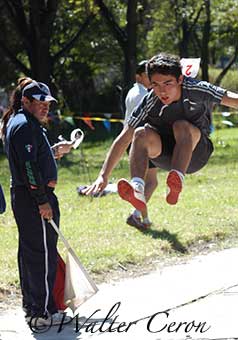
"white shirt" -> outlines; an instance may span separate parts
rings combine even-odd
[[[134,110],[139,104],[144,96],[147,94],[148,94],[147,88],[145,87],[140,83],[135,82],[133,86],[129,91],[126,97],[125,101],[126,111],[125,115],[124,124],[125,125]]]

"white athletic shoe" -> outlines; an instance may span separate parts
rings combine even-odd
[[[26,320],[31,327],[35,328],[44,327],[48,327],[66,324],[70,323],[72,320],[72,318],[64,313],[58,312],[52,315],[49,315],[45,317],[27,317]]]
[[[140,183],[136,182],[129,183],[126,179],[120,179],[117,184],[118,189],[118,193],[122,199],[127,201],[133,205],[137,210],[142,211],[146,208],[146,202],[144,194],[144,187],[145,186]]]

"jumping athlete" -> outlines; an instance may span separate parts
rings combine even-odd
[[[131,174],[131,183],[124,179],[118,181],[118,191],[121,198],[131,203],[136,209],[141,210],[147,206],[144,194],[144,181],[148,166],[149,158],[157,167],[169,171],[167,179],[168,192],[166,198],[167,203],[172,205],[176,204],[183,187],[184,178],[185,174],[197,172],[206,165],[213,151],[213,145],[209,138],[212,108],[214,104],[219,104],[234,108],[238,108],[238,94],[226,90],[206,82],[183,76],[179,58],[168,54],[159,54],[150,59],[147,65],[147,72],[151,83],[152,91],[147,94],[139,106],[133,112],[127,124],[112,145],[96,181],[86,190],[86,194],[100,192],[106,185],[111,172],[122,156],[129,143],[132,141],[130,164]],[[138,127],[143,121],[144,127]]]

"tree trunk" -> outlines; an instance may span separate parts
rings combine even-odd
[[[208,71],[209,63],[209,50],[210,30],[211,24],[210,13],[210,0],[204,0],[205,10],[206,16],[206,20],[204,24],[203,31],[202,45],[201,54],[202,59],[201,61],[202,75],[202,79],[206,81],[209,81],[209,75]]]
[[[185,17],[182,21],[182,39],[179,44],[179,49],[180,57],[187,58],[185,57],[189,57],[188,47],[189,43],[190,33],[188,29],[188,25],[187,20]]]
[[[137,34],[137,15],[136,11],[137,7],[137,0],[129,0],[128,2],[127,13],[127,20],[126,31],[127,39],[124,52],[125,61],[124,72],[124,84],[128,86],[132,86],[134,81],[135,81],[135,72],[137,60],[136,56]]]
[[[31,66],[32,74],[33,78],[51,85],[52,63],[50,53],[50,41],[52,33],[54,20],[55,20],[56,13],[58,6],[58,0],[50,0],[46,1],[42,0],[34,1],[36,0],[30,0],[30,12],[29,35],[27,43],[27,50]]]
[[[179,41],[178,45],[179,53],[180,57],[185,57],[185,58],[190,56],[189,50],[189,46],[191,42],[191,38],[195,33],[195,28],[198,21],[203,10],[203,6],[201,6],[197,11],[195,16],[195,10],[193,14],[189,16],[188,11],[188,7],[187,0],[182,0],[182,4],[177,0],[171,0],[171,7],[174,11],[175,15],[175,20],[176,24],[175,27],[175,31],[177,31],[179,35]],[[180,33],[181,29],[182,31],[180,35]],[[193,40],[192,43],[194,44]]]
[[[10,45],[5,44],[5,41],[0,41],[0,47],[3,52],[15,66],[19,70],[27,76],[29,76],[37,80],[42,81],[48,84],[52,87],[54,64],[73,47],[75,43],[88,26],[88,25],[95,16],[91,13],[79,29],[78,32],[70,39],[62,47],[55,55],[51,55],[50,50],[50,46],[53,30],[53,26],[58,8],[59,0],[28,0],[23,3],[22,0],[3,0],[3,5],[7,12],[10,20],[26,52],[28,59],[28,66],[19,60],[12,50]]]
[[[222,71],[218,76],[215,81],[215,85],[220,85],[222,80],[229,70],[234,63],[236,62],[238,54],[238,45],[236,45],[234,54],[229,61],[225,67]]]
[[[182,7],[184,11],[184,13],[181,25],[182,31],[182,38],[179,44],[179,49],[180,57],[185,57],[185,58],[189,56],[188,49],[189,40],[190,36],[189,27],[187,19],[187,0],[183,0],[182,3]]]
[[[105,4],[103,0],[94,0],[94,3],[99,7],[101,15],[105,19],[107,24],[116,40],[121,47],[124,57],[123,83],[123,86],[131,86],[135,79],[136,57],[137,19],[137,6],[138,0],[128,0],[127,5],[127,23],[125,28],[123,29],[119,26],[110,10]]]

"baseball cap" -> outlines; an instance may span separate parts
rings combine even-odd
[[[145,72],[146,72],[146,65],[148,61],[149,60],[143,60],[139,62],[136,67],[136,74],[141,74]]]
[[[41,101],[53,101],[57,102],[57,101],[51,94],[49,87],[45,84],[41,82],[38,82],[34,81],[24,87],[22,94],[22,96],[28,97]]]

